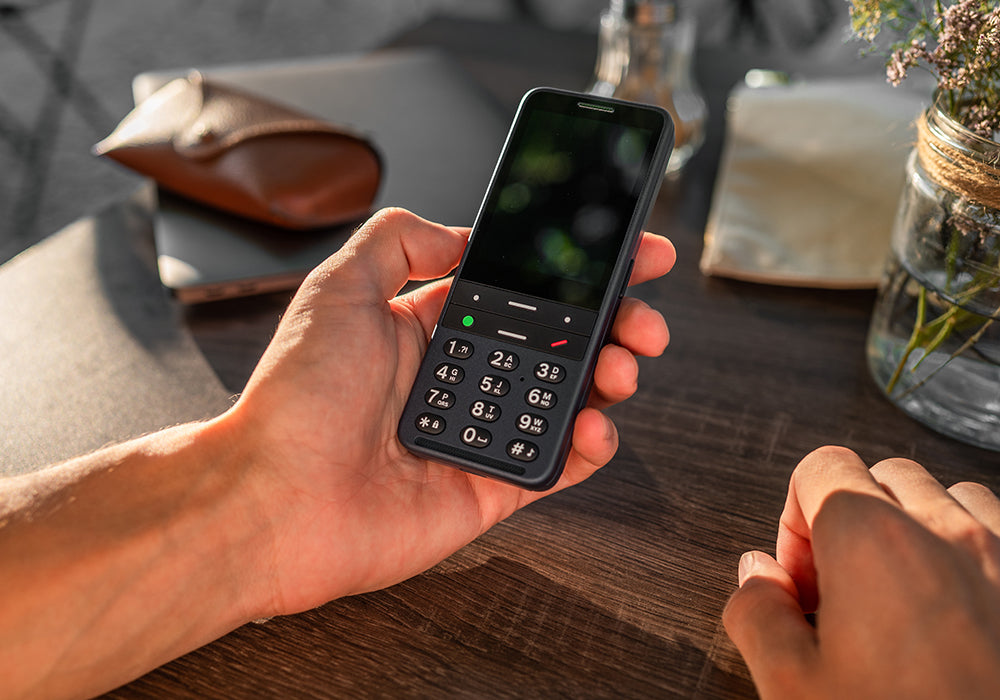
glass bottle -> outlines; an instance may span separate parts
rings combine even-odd
[[[677,175],[702,144],[707,113],[706,103],[692,76],[692,63],[695,40],[694,20],[677,11],[677,4],[672,0],[611,0],[610,6],[601,16],[598,51],[593,80],[587,91],[592,94],[660,105],[670,113],[675,123],[675,146],[666,170],[667,176]]]

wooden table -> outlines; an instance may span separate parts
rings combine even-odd
[[[838,443],[854,447],[869,463],[895,454],[917,458],[947,483],[972,478],[1000,490],[999,455],[956,443],[921,427],[885,401],[868,376],[863,345],[874,293],[789,289],[705,278],[697,268],[721,145],[725,94],[749,67],[809,68],[809,61],[717,51],[699,54],[698,77],[710,100],[711,118],[708,140],[680,181],[665,187],[647,227],[672,237],[680,259],[670,276],[632,291],[663,312],[671,328],[671,346],[662,358],[640,360],[640,388],[634,398],[611,411],[621,432],[621,447],[614,461],[586,483],[521,511],[434,569],[390,589],[333,602],[313,611],[244,627],[110,694],[114,697],[554,697],[750,697],[755,693],[746,669],[721,626],[720,614],[735,585],[739,554],[752,547],[771,551],[789,474],[800,457],[821,444]],[[394,46],[435,45],[446,47],[510,109],[526,88],[543,83],[580,89],[590,75],[595,49],[594,36],[547,32],[535,27],[438,20],[398,38]],[[238,392],[260,354],[288,297],[277,295],[189,310],[184,320],[225,385]]]

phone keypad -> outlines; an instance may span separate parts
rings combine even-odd
[[[539,438],[549,430],[549,420],[543,414],[557,405],[559,399],[555,385],[562,383],[567,373],[565,366],[546,360],[536,362],[524,375],[514,374],[521,363],[520,355],[506,348],[485,348],[485,353],[479,354],[471,341],[451,336],[441,347],[449,361],[438,363],[432,375],[440,384],[429,389],[424,396],[424,404],[435,412],[424,411],[415,417],[416,428],[427,435],[439,435],[447,429],[446,415],[465,415],[470,422],[461,426],[457,433],[458,440],[464,445],[481,451],[493,443],[493,430],[507,431],[506,438],[514,429],[525,436],[508,440],[501,450],[509,458],[526,464],[539,458],[541,447],[527,438]],[[480,398],[475,398],[463,387],[471,380]],[[530,382],[510,397],[514,383]]]

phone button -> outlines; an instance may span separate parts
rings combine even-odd
[[[535,460],[539,453],[538,447],[534,444],[525,440],[516,439],[509,442],[506,447],[506,451],[507,455],[517,460],[524,462],[530,462]]]
[[[440,363],[434,371],[434,376],[441,381],[448,384],[459,384],[464,378],[464,370],[459,366],[448,363]]]
[[[496,404],[488,401],[478,400],[472,403],[470,407],[469,412],[472,417],[485,422],[494,422],[500,417],[501,411],[500,407]]]
[[[425,403],[434,408],[442,410],[450,409],[454,404],[456,399],[455,394],[450,391],[435,387],[428,390],[425,395]]]
[[[449,356],[458,359],[466,359],[472,355],[474,351],[474,346],[467,341],[455,338],[448,340],[444,345],[444,352]]]
[[[415,421],[416,428],[421,432],[432,435],[437,435],[444,431],[446,424],[445,420],[439,416],[431,413],[423,413],[418,415]]]
[[[555,406],[557,402],[557,397],[553,391],[535,387],[529,390],[525,395],[525,401],[533,407],[547,410]]]
[[[500,397],[504,396],[509,392],[510,386],[510,382],[503,378],[492,375],[486,375],[479,381],[479,387],[482,392],[489,395]]]
[[[557,364],[549,362],[541,362],[534,367],[533,373],[536,378],[547,383],[556,384],[562,382],[565,377],[566,373],[564,368]]]
[[[546,419],[538,415],[527,413],[519,415],[516,422],[518,430],[527,434],[535,436],[540,436],[546,432],[548,425]]]
[[[631,276],[634,266],[635,259],[634,258],[629,262],[629,266],[626,274],[624,280],[622,287],[620,290],[618,295],[619,299],[625,296],[629,285]]]
[[[488,431],[483,428],[474,426],[467,426],[460,432],[460,438],[464,444],[478,448],[484,448],[489,445],[492,439],[492,435]]]
[[[519,366],[519,357],[514,353],[501,350],[496,350],[489,353],[488,364],[492,367],[505,371],[513,371]]]

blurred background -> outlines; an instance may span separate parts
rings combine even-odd
[[[435,16],[455,16],[481,21],[531,22],[565,32],[595,34],[605,0],[249,0],[10,0],[0,3],[0,263],[72,221],[130,193],[140,179],[89,154],[89,147],[109,132],[132,106],[130,81],[134,74],[147,70],[361,52],[375,48]],[[772,47],[784,50],[857,52],[857,46],[845,44],[847,9],[846,0],[688,0],[680,9],[698,17],[698,39],[703,45]]]

